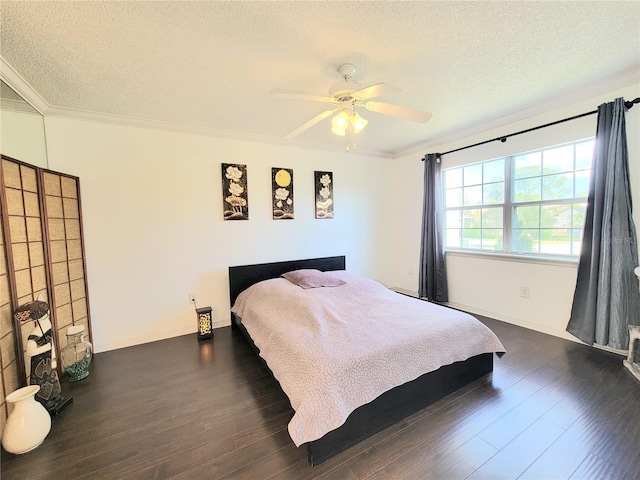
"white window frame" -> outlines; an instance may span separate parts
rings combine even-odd
[[[570,254],[554,253],[528,252],[517,251],[514,247],[513,237],[514,233],[513,225],[517,207],[555,205],[587,203],[587,196],[573,197],[554,200],[543,200],[541,195],[540,200],[528,201],[514,201],[513,193],[515,180],[514,169],[514,158],[525,155],[538,153],[542,155],[544,151],[569,146],[574,146],[574,168],[569,172],[574,174],[574,189],[575,187],[575,173],[588,171],[588,169],[580,168],[576,169],[575,160],[575,145],[591,142],[595,145],[594,137],[590,137],[574,141],[542,148],[507,156],[494,158],[470,164],[460,165],[443,170],[443,202],[445,213],[443,217],[444,247],[446,252],[475,255],[497,255],[503,257],[514,257],[523,259],[577,262],[580,254],[579,249]],[[445,182],[446,172],[467,167],[486,164],[498,160],[504,160],[504,203],[484,203],[484,197],[480,205],[464,205],[464,197],[460,206],[448,207],[446,202],[447,186]],[[493,250],[470,247],[455,247],[447,246],[447,212],[490,208],[493,207],[502,207],[502,250]],[[540,174],[529,178],[540,178],[541,183],[546,175],[541,167]],[[537,229],[540,233],[546,228],[539,224]],[[572,216],[570,230],[575,229]],[[463,237],[463,224],[460,229],[461,241]],[[479,225],[480,237],[482,238],[482,224]],[[484,177],[481,184],[483,188],[486,183]]]

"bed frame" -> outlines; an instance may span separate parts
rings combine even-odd
[[[457,362],[421,376],[414,380],[389,390],[371,402],[356,409],[342,426],[328,433],[318,440],[307,443],[308,459],[312,467],[341,452],[370,436],[444,397],[450,393],[485,375],[493,370],[493,354],[486,353],[469,358],[462,362]],[[289,271],[305,268],[314,268],[322,271],[345,270],[345,256],[312,259],[229,267],[230,299],[232,307],[239,293],[253,284],[267,279],[276,278]],[[232,328],[240,330],[254,349],[259,355],[259,350],[238,318],[232,313]]]

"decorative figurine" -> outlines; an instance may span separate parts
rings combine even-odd
[[[62,396],[61,388],[57,370],[56,355],[53,340],[52,327],[49,315],[49,304],[39,299],[33,302],[22,305],[15,310],[14,317],[21,323],[34,320],[34,327],[28,337],[26,348],[26,353],[30,358],[30,384],[40,386],[40,390],[36,393],[36,398],[51,415],[56,415],[71,401],[72,397],[66,398]]]

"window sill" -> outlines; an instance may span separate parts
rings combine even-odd
[[[577,268],[578,264],[578,259],[571,259],[559,257],[547,256],[538,256],[519,254],[514,254],[479,251],[457,250],[450,249],[445,251],[446,256],[462,257],[491,259],[492,260],[525,263],[529,263],[541,265],[547,265],[559,267]]]

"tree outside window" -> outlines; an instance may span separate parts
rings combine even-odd
[[[516,253],[538,255],[579,256],[594,141],[591,139],[460,167],[444,170],[445,210],[445,244],[448,249],[481,250],[503,253]]]

